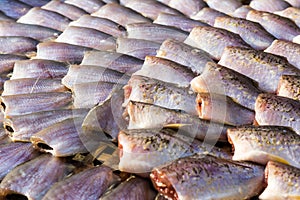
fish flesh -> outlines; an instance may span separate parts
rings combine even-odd
[[[150,177],[155,188],[161,193],[168,198],[185,200],[192,199],[199,199],[199,197],[206,200],[211,199],[219,200],[224,199],[236,200],[245,199],[249,199],[254,196],[258,195],[264,186],[264,168],[258,165],[242,162],[237,162],[214,157],[214,156],[203,154],[195,154],[195,155],[178,159],[172,162],[154,169],[151,173]]]
[[[223,0],[221,4],[218,0],[204,0],[202,1],[206,2],[209,7],[218,11],[224,13],[228,15],[232,15],[233,12],[238,8],[242,6],[242,3],[240,1],[236,0]]]
[[[277,11],[281,11],[291,6],[290,5],[290,4],[285,1],[279,0],[252,0],[249,5],[251,7],[255,10],[268,12],[273,13]]]
[[[209,53],[213,59],[218,60],[221,58],[224,49],[229,46],[236,47],[250,48],[250,46],[242,40],[242,38],[237,34],[231,32],[224,29],[212,27],[204,26],[202,27],[195,27],[190,33],[188,37],[184,42],[185,43],[192,46],[199,48]]]
[[[235,71],[221,65],[209,62],[206,66],[202,74],[191,81],[191,86],[194,91],[198,93],[214,93],[218,94],[225,95],[232,98],[236,102],[245,107],[253,111],[255,107],[255,102],[257,97],[262,91],[257,88],[255,81]]]
[[[287,199],[299,199],[300,195],[300,188],[299,190],[300,179],[299,174],[300,176],[300,169],[294,167],[279,163],[271,161],[267,164],[265,171],[266,180],[268,185],[267,187],[259,197],[259,199],[267,200],[268,199],[276,199],[280,200]]]
[[[300,160],[298,154],[300,147],[300,135],[297,135],[294,131],[287,127],[281,126],[240,126],[242,127],[230,128],[227,129],[228,137],[229,142],[232,144],[234,151],[233,160],[242,161],[250,161],[264,165],[266,165],[268,161],[275,161],[280,162],[294,166],[300,168]]]
[[[93,13],[100,9],[101,7],[105,5],[106,4],[102,1],[96,0],[88,0],[84,1],[80,0],[66,0],[65,3],[68,4],[75,6],[82,9],[88,13]]]
[[[171,39],[166,39],[161,45],[158,51],[156,56],[159,57],[174,61],[182,65],[186,66],[190,69],[196,74],[199,75],[203,72],[205,65],[209,62],[214,62],[212,58],[209,55],[209,54],[201,49],[196,48],[179,41]]]
[[[205,23],[210,25],[213,26],[216,18],[218,17],[225,16],[229,16],[224,13],[218,11],[214,9],[208,7],[204,7],[195,15],[191,17],[192,19],[197,20],[198,20]]]
[[[287,97],[295,100],[299,100],[300,102],[300,90],[299,92],[300,84],[300,76],[288,75],[284,75],[280,77],[280,78],[277,90],[277,95],[280,96]]]
[[[28,12],[31,8],[32,7],[28,5],[21,2],[17,0],[1,0],[0,3],[0,11],[1,11],[6,15],[12,18],[17,19],[19,18]]]
[[[0,54],[0,72],[1,74],[12,71],[14,67],[14,64],[18,61],[23,60],[27,60],[28,58],[26,56],[22,55],[6,54]]]
[[[202,0],[171,0],[167,3],[166,3],[167,5],[175,9],[180,11],[182,13],[189,17],[191,17],[195,15],[203,8],[207,6],[205,2]]]
[[[0,54],[14,54],[25,55],[29,57],[33,57],[34,54],[35,56],[36,46],[38,43],[39,42],[35,40],[27,37],[17,36],[7,36],[9,37],[3,36],[5,37],[0,37]]]
[[[277,96],[273,94],[269,94],[265,93],[266,94],[260,94],[257,98],[255,104],[255,118],[256,122],[260,125],[270,125],[287,126],[292,128],[296,133],[300,135],[300,101],[291,99],[286,97]]]

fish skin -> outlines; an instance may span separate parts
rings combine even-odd
[[[238,8],[242,6],[242,3],[240,1],[234,0],[226,0],[222,1],[222,5],[218,0],[204,0],[202,1],[206,2],[209,7],[223,13],[230,15]]]
[[[191,86],[194,91],[198,93],[211,93],[222,94],[231,97],[234,101],[251,110],[254,110],[256,98],[262,91],[257,88],[255,81],[235,71],[221,65],[213,63],[208,63],[205,68],[202,74],[191,81]]]
[[[126,28],[108,19],[104,18],[97,17],[89,15],[83,15],[77,20],[70,23],[69,26],[76,26],[80,27],[91,28],[105,33],[111,35],[115,37],[121,37],[126,35]]]
[[[67,62],[73,64],[80,63],[84,57],[84,53],[91,50],[91,48],[74,45],[66,43],[59,42],[55,42],[49,41],[51,42],[43,42],[38,44],[37,47],[37,54],[36,58],[40,59],[51,60],[62,62]]]
[[[59,0],[52,0],[43,6],[41,8],[58,13],[69,18],[69,19],[73,20],[73,21],[78,19],[81,16],[88,13],[85,12],[85,11],[80,8],[77,7],[69,4],[67,4]]]
[[[65,3],[68,4],[75,6],[82,9],[88,13],[93,13],[100,9],[101,7],[105,5],[106,4],[102,1],[96,0],[89,0],[82,2],[84,1],[78,0],[66,0]]]
[[[295,7],[299,8],[300,6],[300,2],[297,0],[284,0],[293,6],[294,7]]]
[[[131,38],[148,40],[156,42],[161,43],[167,39],[174,39],[183,42],[188,36],[188,32],[186,32],[176,28],[157,24],[150,23],[146,22],[147,23],[141,23],[129,24],[126,26],[127,32],[127,38]]]
[[[40,7],[48,3],[50,0],[38,0],[40,1],[32,0],[19,0],[19,1],[24,3],[33,7]]]
[[[42,152],[50,153],[56,157],[63,157],[70,156],[74,155],[78,153],[86,153],[88,152],[81,140],[79,135],[81,131],[81,125],[84,117],[78,117],[76,118],[72,118],[66,119],[62,121],[52,125],[36,133],[30,137],[30,140],[33,144],[34,148],[35,148]]]
[[[156,193],[151,187],[148,181],[141,178],[132,176],[133,177],[130,177],[108,193],[104,194],[99,200],[117,200],[122,199],[126,200],[134,199],[153,200],[156,194]]]
[[[300,69],[300,63],[299,65],[300,59],[296,55],[300,53],[300,44],[294,43],[289,41],[279,40],[274,40],[270,46],[266,49],[264,50],[265,52],[281,56],[285,57],[288,61],[291,64]]]
[[[33,7],[35,8],[30,9],[26,14],[19,18],[17,22],[20,23],[38,25],[45,27],[51,28],[62,32],[68,27],[68,25],[71,21],[71,20],[62,15],[59,14],[52,11],[47,10],[37,7]]]
[[[204,7],[195,15],[191,17],[192,19],[201,21],[202,22],[206,23],[212,26],[213,26],[216,18],[222,16],[229,16],[224,13],[218,11],[214,9],[208,7]]]
[[[267,200],[268,199],[274,199],[278,200],[289,199],[299,199],[300,195],[300,188],[299,190],[300,179],[299,174],[300,176],[300,169],[294,167],[279,163],[271,161],[267,164],[265,171],[267,181],[268,185],[261,195],[260,194],[259,199]]]
[[[12,75],[11,80],[16,79],[29,78],[33,78],[37,79],[42,78],[40,79],[47,78],[62,78],[66,75],[68,70],[67,65],[66,63],[59,62],[51,60],[37,59],[34,59],[30,60],[24,60],[15,62],[14,67],[14,71]]]
[[[187,16],[191,17],[195,15],[203,8],[207,6],[205,2],[202,0],[171,0],[166,4],[169,6],[175,9],[179,10],[179,11]]]
[[[288,18],[295,22],[298,27],[300,27],[300,11],[299,7],[289,7],[281,11],[274,12],[274,14],[280,15],[280,16]]]
[[[226,47],[218,64],[222,65],[238,72],[258,82],[260,88],[264,91],[272,93],[276,91],[279,79],[281,75],[300,75],[300,70],[288,63],[288,62],[284,57],[278,56],[268,53],[251,49],[242,48],[236,47]]]
[[[80,199],[91,200],[98,199],[105,191],[107,189],[113,184],[119,181],[119,178],[115,175],[113,173],[111,169],[105,166],[97,166],[85,170],[63,180],[53,185],[51,188],[41,200],[49,200],[53,199],[62,200],[69,200]]]
[[[34,134],[49,126],[69,118],[84,117],[86,116],[89,110],[87,109],[59,109],[55,110],[45,111],[38,112],[22,115],[11,116],[10,118],[5,118],[3,124],[7,134],[8,134],[13,141],[30,141],[30,137]]]
[[[155,167],[160,166],[178,158],[189,156],[195,153],[210,153],[213,155],[227,159],[231,159],[230,153],[224,150],[205,143],[185,135],[184,131],[178,131],[171,129],[133,129],[129,130],[121,130],[118,136],[120,156],[119,170],[132,173],[146,173],[151,171]]]
[[[254,111],[248,109],[235,102],[229,97],[224,95],[208,93],[198,93],[196,101],[198,114],[200,119],[209,120],[230,125],[237,126],[249,124],[253,124],[254,118],[255,120],[255,115]],[[225,114],[219,114],[223,112]]]
[[[155,20],[154,19],[153,23],[160,24],[162,25],[175,27],[187,32],[190,32],[194,27],[199,26],[209,26],[208,24],[185,17],[187,16],[179,15],[164,13],[159,13],[159,14]]]
[[[0,11],[2,11],[6,15],[12,18],[17,19],[21,17],[21,16],[25,14],[30,10],[31,6],[28,5],[16,0],[1,0],[0,3]]]
[[[112,36],[94,29],[82,27],[70,26],[66,28],[66,30],[54,41],[59,42],[66,43],[70,44],[75,45],[91,48],[99,50],[115,50],[115,40]]]
[[[123,105],[126,106],[130,100],[152,104],[171,109],[180,110],[184,111],[192,115],[197,115],[195,105],[195,101],[196,95],[190,92],[189,88],[181,87],[177,86],[176,84],[168,83],[154,79],[142,76],[135,75],[131,77],[126,86],[123,87],[124,91],[125,101]]]
[[[286,40],[288,41],[292,41],[295,36],[300,35],[300,28],[291,20],[287,18],[274,14],[266,12],[254,10],[250,10],[247,15],[246,19],[261,24],[265,29],[267,31],[271,34],[278,39]]]
[[[257,98],[255,104],[255,114],[256,112],[255,119],[259,125],[268,125],[287,126],[292,128],[296,133],[300,135],[300,101],[295,100],[285,97],[277,96],[273,94],[269,94],[265,93],[266,94],[260,94]]]
[[[10,54],[29,55],[31,53],[36,51],[36,46],[39,42],[33,39],[27,37],[13,36],[8,36],[10,37],[3,36],[5,37],[0,37],[0,42],[1,44],[0,49],[0,53],[3,54]]]
[[[21,94],[17,95],[1,96],[1,104],[4,110],[5,116],[7,117],[15,115],[27,114],[35,112],[42,111],[51,110],[60,108],[69,107],[72,101],[72,94],[69,92],[57,92],[49,93],[45,92],[43,93]],[[2,104],[4,104],[4,108],[3,106]]]
[[[121,53],[106,51],[89,51],[84,54],[84,57],[81,63],[81,65],[92,65],[99,66],[117,71],[123,73],[125,73],[129,75],[135,72],[141,68],[143,64],[143,60],[127,55],[125,55]]]
[[[274,12],[283,10],[291,6],[290,4],[285,1],[279,0],[252,0],[249,5],[250,6],[255,10],[268,12],[272,13]]]
[[[26,60],[28,59],[27,57],[22,55],[6,54],[0,54],[0,72],[1,74],[12,71],[14,67],[15,62],[22,60]]]
[[[139,39],[133,39],[122,37],[118,37],[116,41],[116,52],[119,53],[125,54],[144,60],[147,55],[151,56],[155,56],[157,51],[160,47],[160,43],[155,42],[147,40]]]
[[[179,199],[183,200],[192,199],[198,199],[201,195],[201,199],[229,199],[234,200],[247,199],[256,195],[258,195],[264,186],[264,167],[244,162],[239,162],[217,158],[211,155],[195,154],[196,155],[178,159],[172,162],[154,169],[151,173],[150,177],[155,187],[159,192],[172,199]]]
[[[242,38],[237,34],[227,31],[228,30],[212,27],[195,27],[190,33],[188,37],[184,42],[185,43],[192,46],[199,48],[209,53],[213,59],[218,60],[221,58],[224,49],[228,46],[250,48],[250,46],[242,40]]]
[[[144,63],[141,69],[135,72],[133,75],[138,75],[147,77],[152,78],[166,82],[176,84],[183,87],[188,87],[190,82],[196,75],[188,68],[175,62],[166,59],[153,56],[146,56]]]
[[[9,17],[6,15],[1,11],[0,12],[0,20],[3,21],[14,21],[14,19],[10,17]]]
[[[179,130],[186,130],[191,136],[209,143],[217,141],[223,142],[227,142],[227,137],[226,132],[227,128],[231,126],[200,119],[196,116],[192,116],[186,113],[157,106],[150,104],[138,102],[130,101],[125,110],[124,115],[129,118],[128,129],[156,129],[162,128],[169,125],[183,125]]]
[[[202,73],[205,66],[208,62],[214,62],[212,58],[210,57],[208,53],[200,49],[193,47],[182,42],[177,41],[172,39],[166,39],[161,45],[158,51],[156,56],[159,57],[174,61],[191,69],[194,73],[199,75]]]
[[[232,32],[237,34],[247,43],[253,48],[257,50],[263,50],[270,46],[271,44],[275,39],[272,35],[265,30],[260,24],[244,19],[237,18],[231,17],[217,17],[215,20],[214,27],[225,29]]]
[[[299,92],[300,84],[300,76],[286,75],[282,75],[284,76],[281,76],[278,84],[277,93],[278,96],[288,97],[289,98],[300,101],[300,90]]]
[[[238,8],[233,12],[232,16],[238,18],[246,19],[246,17],[249,11],[252,10],[254,10],[248,5],[244,5]]]
[[[11,199],[15,195],[30,199],[40,200],[55,182],[59,181],[66,177],[74,168],[72,165],[68,164],[62,159],[57,158],[52,156],[48,154],[44,154],[30,161],[16,167],[9,173],[6,176],[2,181],[0,185],[0,195],[5,198],[11,196]]]
[[[92,12],[92,16],[106,18],[119,24],[125,27],[127,24],[136,23],[147,22],[151,22],[151,20],[143,16],[135,11],[131,9],[120,5],[115,3],[110,3],[103,6],[97,11],[93,13]]]
[[[229,141],[232,145],[234,150],[233,160],[242,161],[249,161],[261,164],[266,165],[268,161],[274,161],[281,162],[300,168],[300,160],[298,154],[300,147],[300,135],[297,135],[294,131],[287,127],[279,126],[241,126],[234,128],[228,128],[227,131]]]
[[[54,39],[60,34],[60,31],[44,27],[37,25],[25,24],[7,21],[0,21],[0,36],[18,36],[29,37],[40,41],[44,41]]]
[[[33,159],[39,155],[38,151],[34,150],[31,143],[7,143],[9,144],[4,144],[0,145],[0,159],[1,163],[3,163],[0,167],[0,180],[2,180],[6,175],[7,174],[17,166],[32,159]]]

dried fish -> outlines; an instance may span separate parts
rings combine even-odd
[[[297,0],[284,0],[293,6],[294,7],[295,7],[299,8],[300,6],[300,2]]]
[[[25,56],[20,55],[6,54],[0,54],[0,73],[2,74],[6,72],[10,72],[14,67],[15,62],[19,61],[20,60],[24,60],[29,59]]]
[[[61,31],[64,31],[67,27],[71,20],[62,15],[59,14],[55,12],[46,10],[38,7],[37,7],[30,9],[26,14],[19,18],[17,22],[21,23],[28,24],[38,25],[50,28]]]
[[[30,10],[31,6],[28,5],[21,2],[17,0],[1,0],[0,3],[0,11],[2,11],[6,15],[12,18],[17,19],[21,17],[21,16],[25,14]]]
[[[210,25],[213,26],[216,18],[219,17],[223,16],[227,16],[227,15],[214,9],[208,7],[204,7],[195,15],[191,17],[192,19],[201,21]]]
[[[248,5],[244,5],[240,7],[235,10],[232,15],[234,17],[245,19],[246,19],[247,15],[250,10],[254,10]]]
[[[285,1],[279,0],[252,0],[249,5],[250,6],[255,10],[268,12],[272,13],[274,12],[283,10],[289,7],[291,5]]]
[[[295,22],[298,27],[300,27],[300,8],[293,7],[289,7],[281,11],[274,12],[274,13],[283,17],[289,18],[290,19]]]
[[[300,102],[300,89],[299,91],[300,85],[300,76],[288,75],[285,75],[281,76],[279,81],[277,91],[277,95],[290,98],[295,100],[299,100]]]
[[[0,21],[14,21],[14,19],[7,16],[0,10]]]
[[[225,47],[229,46],[238,47],[250,48],[250,46],[242,40],[242,38],[237,34],[227,31],[228,30],[212,27],[207,27],[209,26],[205,27],[195,27],[190,33],[188,37],[184,42],[189,45],[194,46],[203,50],[209,53],[214,59],[219,60]]]
[[[82,15],[78,20],[74,21],[69,24],[71,26],[75,26],[89,28],[94,29],[113,36],[116,37],[118,37],[125,36],[126,32],[126,28],[108,19],[97,17],[96,17],[89,15]]]
[[[268,186],[267,187],[264,191],[259,197],[259,199],[267,200],[276,199],[280,200],[281,199],[298,199],[300,196],[300,191],[299,187],[300,181],[300,176],[299,178],[300,170],[297,168],[293,167],[279,163],[270,161],[267,165],[266,168],[265,172]]]
[[[240,1],[236,0],[223,0],[221,4],[218,0],[202,0],[207,3],[209,7],[214,9],[220,12],[230,15],[238,8],[242,6],[242,3]]]
[[[236,162],[214,157],[209,155],[197,154],[196,155],[178,159],[171,163],[155,168],[152,172],[150,176],[155,188],[161,193],[169,198],[186,200],[191,199],[211,199],[229,199],[234,200],[247,199],[259,194],[264,186],[264,167],[248,163]]]
[[[147,55],[150,56],[154,56],[156,55],[156,51],[159,49],[160,45],[159,43],[147,40],[139,39],[134,39],[119,37],[116,42],[116,52],[129,55],[140,59],[144,60]]]
[[[202,50],[172,39],[168,39],[163,42],[158,51],[156,56],[159,57],[174,61],[191,69],[194,73],[198,74],[198,75],[202,73],[205,66],[208,62],[213,62],[208,53]]]
[[[241,126],[243,127],[231,128],[227,129],[228,135],[228,140],[233,146],[234,151],[233,160],[244,161],[250,161],[265,165],[269,161],[275,161],[280,162],[294,166],[300,168],[300,160],[298,154],[300,147],[300,135],[298,135],[293,131],[289,128],[281,126]]]
[[[65,3],[68,4],[73,5],[84,10],[89,13],[91,13],[95,12],[101,8],[101,7],[105,5],[106,4],[102,1],[98,0],[88,0],[84,1],[80,0],[66,0]]]
[[[190,17],[196,15],[202,8],[206,7],[206,2],[205,4],[203,0],[171,0],[167,3],[166,3],[167,5],[178,10],[184,14]],[[164,3],[163,1],[162,3]]]
[[[256,112],[255,119],[259,125],[269,125],[288,126],[292,128],[296,132],[300,135],[300,101],[294,100],[289,98],[278,96],[271,94],[260,94],[257,98],[255,105],[255,114]]]
[[[29,56],[34,55],[36,50],[36,46],[38,43],[39,42],[35,40],[27,37],[11,36],[9,37],[0,37],[0,54],[23,54]]]
[[[230,17],[217,17],[215,20],[214,27],[225,29],[232,32],[237,34],[247,43],[253,48],[257,50],[263,50],[270,46],[271,44],[275,39],[272,35],[265,30],[261,25],[255,22],[252,22],[245,19]]]
[[[32,0],[18,0],[33,7],[40,7],[48,3],[50,0],[38,0],[40,1]]]
[[[202,74],[191,81],[191,86],[194,91],[200,93],[211,93],[222,94],[232,98],[236,102],[249,109],[254,110],[255,106],[256,97],[262,92],[256,87],[256,83],[251,79],[237,72],[223,66],[212,63],[208,63],[205,68]]]

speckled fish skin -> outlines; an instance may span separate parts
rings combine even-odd
[[[2,180],[5,176],[8,173],[17,166],[38,156],[39,155],[38,151],[34,150],[31,143],[8,143],[10,144],[0,145],[0,162],[3,163],[0,167],[0,180]]]
[[[225,66],[242,74],[249,77],[258,82],[260,88],[264,91],[274,93],[276,91],[279,79],[281,75],[300,75],[300,70],[288,63],[288,62],[285,58],[261,51],[250,49],[235,47],[226,47],[218,64]]]
[[[19,36],[28,37],[41,41],[49,40],[54,39],[60,34],[60,31],[44,27],[37,25],[25,24],[13,22],[5,21],[0,21],[0,36]]]
[[[105,166],[96,166],[78,173],[59,182],[54,185],[51,188],[42,199],[43,200],[59,199],[70,200],[78,199],[93,200],[98,199],[112,184],[116,183],[119,179],[116,175],[114,175],[111,169]]]
[[[134,73],[133,75],[137,75],[144,76],[151,78],[155,78],[155,79],[170,83],[176,84],[183,87],[188,87],[190,82],[196,75],[188,68],[175,62],[166,59],[153,56],[146,56],[144,63],[141,69]]]
[[[86,116],[89,110],[87,109],[56,109],[58,110],[44,111],[38,112],[22,115],[13,116],[9,118],[5,118],[3,123],[6,130],[10,137],[14,141],[30,141],[30,137],[34,134],[49,126],[69,118],[84,117]]]
[[[232,16],[238,18],[246,19],[246,17],[249,11],[253,9],[251,7],[247,5],[244,5],[238,8],[233,12]]]
[[[60,14],[65,16],[74,21],[75,20],[76,20],[81,16],[88,13],[85,12],[85,11],[75,6],[68,4],[65,3],[59,0],[51,0],[51,1],[43,6],[41,7],[44,9],[52,11]]]
[[[114,3],[109,3],[100,8],[100,9],[92,14],[92,16],[100,17],[109,19],[123,26],[126,26],[127,24],[145,22],[151,22],[151,20],[145,17],[129,8],[127,8],[118,4]]]
[[[237,72],[223,66],[212,63],[208,63],[205,68],[203,73],[199,76],[195,78],[191,81],[191,86],[194,91],[199,93],[206,92],[212,92],[218,94],[222,94],[231,97],[234,101],[251,110],[254,110],[255,106],[254,106],[256,98],[262,91],[255,86],[256,84],[253,80]]]
[[[295,22],[298,27],[300,27],[300,8],[298,7],[299,8],[293,7],[289,7],[281,11],[274,12],[274,14],[280,15],[280,16],[288,18]]]
[[[152,104],[171,109],[176,109],[184,111],[192,115],[197,115],[195,105],[195,101],[196,95],[190,92],[189,88],[179,87],[175,84],[163,82],[156,79],[136,75],[131,77],[126,86],[123,87],[124,91],[125,101],[123,105],[126,106],[130,100]]]
[[[41,200],[45,194],[55,182],[59,181],[66,177],[73,169],[71,165],[66,163],[63,159],[56,158],[48,154],[38,157],[30,161],[18,166],[11,171],[2,181],[0,185],[0,195],[5,198],[23,197],[23,200],[26,196],[28,200],[29,199]]]
[[[289,7],[291,5],[285,1],[281,0],[252,0],[249,5],[255,10],[268,12],[272,13],[274,12],[283,10]]]
[[[123,182],[114,189],[113,189],[109,192],[103,195],[99,200],[117,200],[121,199],[126,200],[131,200],[135,199],[136,200],[140,199],[147,200],[153,200],[156,194],[152,188],[151,187],[148,181],[146,180],[140,179],[142,178],[132,176]]]
[[[226,199],[234,200],[247,199],[260,193],[264,186],[263,182],[264,180],[264,168],[261,166],[248,163],[238,162],[217,158],[209,155],[197,154],[192,156],[178,159],[171,163],[155,168],[152,172],[150,176],[155,188],[161,193],[170,198],[183,200],[194,199],[198,199],[201,195],[201,199],[205,200],[212,199]]]
[[[160,45],[159,43],[147,40],[139,39],[132,39],[128,38],[118,37],[116,41],[116,52],[129,55],[140,59],[143,60],[144,60],[147,55],[151,56],[155,56],[157,51],[160,47]]]
[[[68,4],[75,6],[84,10],[89,13],[91,13],[95,12],[101,8],[101,7],[105,5],[106,4],[102,1],[96,0],[89,0],[85,1],[77,0],[66,0],[65,3]]]
[[[197,110],[200,118],[206,120],[216,121],[217,122],[235,126],[250,124],[253,124],[254,119],[256,114],[251,110],[248,109],[233,101],[230,97],[223,95],[218,94],[202,93],[198,93],[196,101],[197,105]],[[224,112],[226,114],[220,114],[220,112]]]
[[[208,24],[188,18],[185,16],[181,15],[177,15],[165,13],[160,13],[157,17],[153,22],[154,23],[169,26],[175,27],[180,29],[184,31],[190,32],[194,27],[199,26],[208,26]]]
[[[87,47],[99,50],[115,50],[115,40],[112,36],[102,32],[93,29],[82,27],[69,26],[56,40],[56,42],[61,42],[80,46]]]
[[[118,71],[118,72],[125,73],[129,75],[135,72],[141,68],[143,64],[143,60],[127,55],[125,55],[121,53],[106,51],[89,51],[84,54],[84,57],[81,63],[81,65],[89,65],[102,66],[102,67]]]
[[[9,36],[11,37],[0,37],[0,45],[1,43],[0,49],[0,53],[3,54],[14,54],[25,55],[29,56],[34,55],[36,50],[36,46],[38,43],[39,42],[35,40],[27,37],[13,36]]]
[[[1,96],[1,101],[2,107],[4,104],[4,108],[5,116],[19,115],[23,114],[27,114],[40,111],[43,111],[55,109],[66,107],[70,107],[70,103],[72,102],[72,94],[69,92],[57,92],[49,93],[45,92],[43,93],[39,93],[11,95],[7,96]]]
[[[70,65],[69,70],[66,76],[62,79],[62,83],[67,87],[72,90],[74,90],[74,86],[75,84],[88,83],[93,82],[102,81],[119,84],[126,84],[130,77],[123,73],[110,69],[98,66],[88,65]]]
[[[120,156],[119,170],[132,173],[146,173],[151,171],[155,167],[160,166],[178,158],[189,156],[195,153],[205,153],[209,152],[213,155],[227,159],[231,158],[231,154],[221,149],[202,142],[193,138],[186,136],[184,132],[171,129],[132,129],[130,130],[121,130],[118,136]]]
[[[270,46],[271,44],[275,39],[272,35],[267,32],[260,24],[243,19],[231,17],[217,17],[215,20],[214,27],[226,29],[227,30],[237,34],[246,42],[253,48],[257,50],[263,50]]]
[[[77,118],[70,118],[57,123],[50,126],[42,130],[31,136],[30,140],[33,144],[34,148],[38,149],[39,151],[44,152],[51,153],[53,156],[60,157],[72,156],[78,153],[86,153],[87,151],[84,145],[80,139],[79,133],[81,130],[81,125],[83,120],[82,116]]]
[[[299,199],[300,195],[300,187],[299,189],[300,181],[300,169],[298,168],[271,161],[267,164],[265,172],[268,185],[267,187],[264,191],[259,197],[259,199],[268,200],[272,200],[277,199],[275,200],[294,199]]]
[[[300,135],[297,135],[294,131],[287,127],[279,126],[242,126],[240,127],[227,129],[228,137],[229,142],[232,144],[234,151],[233,160],[242,161],[249,161],[261,164],[266,165],[268,161],[275,161],[280,162],[294,166],[300,168],[300,160],[298,154],[300,147]]]
[[[37,7],[30,9],[26,14],[19,18],[17,22],[20,23],[28,24],[39,25],[45,27],[51,28],[56,30],[63,31],[66,29],[71,20],[57,13],[50,11]]]
[[[16,0],[2,0],[0,3],[0,10],[6,14],[4,15],[6,15],[12,18],[17,19],[21,17],[21,16],[25,14],[30,10],[31,6],[28,5]]]
[[[174,39],[183,42],[188,36],[188,32],[186,32],[176,28],[157,24],[149,23],[137,23],[133,24],[129,24],[126,26],[127,32],[127,37],[130,38],[141,39],[148,40],[160,43],[167,39]]]
[[[208,7],[204,7],[195,15],[191,17],[192,19],[201,21],[208,24],[212,26],[214,25],[215,18],[219,17],[220,16],[227,16],[226,14],[218,11],[214,9]]]
[[[269,125],[288,126],[292,128],[296,133],[300,135],[300,101],[295,100],[285,97],[278,96],[271,94],[261,94],[256,98],[255,109],[255,114],[256,112],[255,119],[259,125]]]
[[[300,44],[293,43],[293,42],[281,40],[274,40],[270,46],[268,48],[264,50],[265,52],[281,56],[285,57],[288,61],[291,64],[300,69],[300,60],[298,56],[297,56],[300,52]]]
[[[68,69],[66,63],[59,62],[51,60],[38,59],[35,59],[31,60],[27,60],[17,61],[14,66],[14,71],[12,75],[11,80],[15,79],[30,78],[39,78],[43,79],[48,78],[60,78],[64,77],[67,73]]]
[[[221,4],[220,3],[218,0],[204,0],[208,5],[209,7],[226,14],[231,15],[235,10],[241,6],[242,6],[242,3],[240,1],[236,0],[223,0]]]
[[[300,102],[300,89],[299,91],[300,85],[300,76],[286,75],[282,75],[284,76],[281,76],[279,81],[277,91],[277,95],[280,96],[287,97],[295,100],[299,100]]]
[[[50,41],[51,42],[47,42],[39,43],[37,46],[37,54],[36,58],[41,59],[58,61],[63,62],[67,62],[73,64],[80,63],[84,57],[84,53],[91,50],[91,48],[65,43],[54,42]]]
[[[157,1],[145,1],[133,0],[129,0],[123,5],[126,7],[130,8],[135,11],[142,14],[144,16],[153,20],[155,20],[159,14],[160,13],[167,13],[171,14],[180,15],[181,13],[176,10],[165,5]]]
[[[161,45],[158,51],[156,56],[159,57],[174,61],[191,69],[194,73],[198,75],[202,73],[205,66],[208,62],[214,62],[212,58],[210,57],[208,53],[200,49],[193,47],[182,42],[177,41],[172,39],[166,39]]]
[[[97,30],[113,36],[115,37],[119,37],[127,35],[126,34],[126,28],[108,19],[97,17],[96,17],[89,15],[83,15],[77,20],[70,23],[69,26],[75,26],[89,28]]]
[[[6,72],[10,72],[14,67],[15,62],[18,61],[23,60],[27,60],[28,58],[26,56],[10,54],[0,54],[0,73],[2,74]]]
[[[274,14],[266,12],[260,11],[252,10],[248,12],[246,19],[260,24],[270,33],[275,37],[278,39],[286,40],[288,41],[292,41],[295,36],[300,35],[300,28],[291,20],[287,18]]]
[[[200,10],[206,6],[206,3],[202,0],[170,0],[167,5],[178,10],[184,14],[190,17],[196,15]]]
[[[189,45],[194,46],[203,50],[207,52],[211,55],[211,57],[217,60],[219,60],[225,47],[230,46],[237,47],[250,48],[250,46],[242,40],[242,38],[237,34],[227,31],[228,30],[212,27],[207,27],[195,27],[190,33],[188,37],[184,42],[185,43]]]
[[[138,102],[130,101],[125,110],[124,114],[126,118],[128,114],[128,129],[156,129],[162,128],[169,125],[183,125],[183,127],[180,127],[180,130],[186,130],[191,136],[206,142],[213,142],[218,141],[223,142],[227,142],[226,129],[231,126],[226,125],[205,120],[202,120],[195,116],[192,116],[186,113],[157,106],[150,104]]]

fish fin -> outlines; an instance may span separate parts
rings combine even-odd
[[[102,161],[104,165],[108,166],[109,167],[110,167],[115,170],[119,170],[119,160],[120,162],[119,155],[119,149],[114,149],[116,150],[112,153],[103,153],[96,158],[98,160]]]
[[[193,124],[185,124],[175,123],[173,124],[167,124],[162,127],[165,128],[179,128],[189,126]]]
[[[286,160],[281,157],[274,155],[268,155],[269,159],[273,161],[274,161],[288,165],[290,165],[290,163]]]

